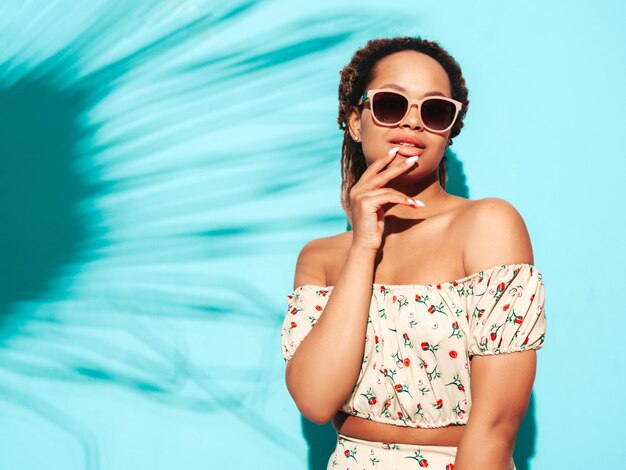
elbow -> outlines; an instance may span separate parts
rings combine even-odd
[[[519,428],[521,423],[520,417],[516,415],[504,415],[499,417],[480,421],[475,420],[473,428],[481,434],[488,437],[493,443],[498,442],[502,445],[512,450],[515,445]]]
[[[525,414],[514,414],[503,420],[501,425],[503,434],[508,438],[514,448],[520,427],[524,418]]]
[[[290,363],[288,363],[285,380],[288,391],[300,413],[308,420],[316,424],[323,425],[332,420],[337,410],[328,406],[328,400],[321,398],[319,393],[309,387],[303,386],[299,383],[293,372],[290,373]]]
[[[510,417],[504,418],[493,424],[493,428],[495,431],[496,435],[501,436],[502,440],[510,446],[514,447],[516,440],[518,431],[521,423],[517,417]]]
[[[289,391],[300,413],[308,420],[316,424],[321,425],[327,424],[334,416],[337,410],[326,407],[324,400],[320,400],[319,397],[311,396],[305,394],[302,396],[288,388]]]
[[[296,405],[302,415],[309,421],[319,425],[324,425],[330,422],[335,414],[322,409],[318,406],[310,407],[305,407],[304,405],[296,403]]]
[[[489,423],[493,429],[497,431],[499,435],[503,436],[506,440],[510,441],[514,444],[520,427],[525,416],[526,410],[527,407],[511,407],[491,416]]]

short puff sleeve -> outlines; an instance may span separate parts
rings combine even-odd
[[[318,320],[326,305],[330,294],[330,289],[320,286],[312,285],[308,284],[297,287],[292,294],[287,295],[287,311],[283,323],[281,334],[281,349],[285,362],[288,362],[293,356],[300,344]]]
[[[544,310],[544,286],[541,274],[534,265],[526,263],[501,265],[480,272],[478,276],[472,279],[468,287],[466,301],[469,326],[468,349],[468,356],[497,354],[541,348],[544,343],[547,322]]]

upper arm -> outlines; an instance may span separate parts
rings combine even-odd
[[[326,285],[325,255],[327,250],[326,247],[327,243],[325,238],[310,240],[301,250],[297,259],[294,280],[294,289],[299,286],[306,284],[312,284],[322,286]]]
[[[327,242],[323,238],[309,241],[301,250],[297,258],[294,279],[293,289],[306,284],[310,284],[322,286],[326,286],[326,271],[324,259],[325,259]],[[286,378],[289,384],[292,366],[292,362],[288,360],[286,368]]]
[[[508,437],[514,440],[527,410],[536,374],[537,354],[535,349],[492,355],[477,355],[472,357],[471,364],[471,378],[472,410],[470,414],[470,419],[473,427],[478,427],[482,429],[493,429],[497,427],[508,433]]]
[[[502,264],[525,263],[534,264],[532,247],[529,234],[523,218],[513,205],[505,200],[498,198],[486,198],[478,201],[468,210],[468,232],[463,251],[463,262],[467,273],[474,273],[493,266]]]
[[[474,424],[489,426],[502,425],[516,433],[527,408],[536,372],[536,350],[529,350],[495,355],[473,356],[471,363],[472,413]],[[523,218],[511,203],[498,198],[487,198],[478,201],[471,210],[469,221],[469,232],[464,251],[465,272],[474,273],[496,265],[522,263],[534,264],[533,252],[529,234]]]

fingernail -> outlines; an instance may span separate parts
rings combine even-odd
[[[406,162],[408,165],[412,164],[418,160],[419,156],[412,156],[414,157],[407,158]]]
[[[395,147],[390,150],[389,149],[388,155],[390,156],[394,154],[398,151],[400,147]]]
[[[422,201],[415,199],[408,198],[409,202],[417,206],[424,207],[425,205]]]

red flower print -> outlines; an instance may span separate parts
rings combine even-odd
[[[449,352],[450,357],[455,358],[457,357],[457,352],[453,350]]]
[[[297,313],[297,309],[295,307],[289,312],[294,315]]]
[[[516,317],[514,321],[517,324],[521,324],[523,322],[523,318],[520,316],[518,317]]]
[[[402,412],[398,411],[397,414],[399,418],[402,418]]]
[[[422,350],[426,351],[428,349],[429,345],[429,343],[427,342],[422,342],[421,345]]]
[[[459,385],[458,388],[460,391],[465,391],[465,390],[463,385]]]
[[[396,391],[401,392],[403,388],[401,384],[396,384],[394,387]]]
[[[490,336],[491,340],[494,341],[495,341],[496,337],[496,333],[494,332],[492,332]]]
[[[292,321],[291,324],[291,328],[295,328],[297,325],[296,323]]]
[[[421,299],[420,295],[418,294],[416,294],[415,299],[416,301],[420,301]]]
[[[423,366],[423,367],[427,369],[428,368],[428,364],[426,362],[422,362]]]
[[[392,298],[392,302],[395,303],[397,299],[397,297],[395,294]]]
[[[382,284],[380,287],[380,292],[384,292],[385,290],[385,288]]]
[[[392,404],[388,401],[389,402],[386,402],[384,406],[386,409],[390,407],[391,405]]]
[[[405,333],[404,332],[403,337],[406,341],[407,340],[409,339],[408,335],[409,334]]]
[[[376,401],[376,397],[372,397],[370,398],[369,398],[368,402],[371,406],[372,405],[376,404],[377,400]]]
[[[378,343],[379,341],[379,340],[378,336],[375,336],[375,343]]]
[[[530,298],[531,303],[534,299],[535,295],[536,294],[532,294]]]
[[[498,293],[502,292],[505,288],[505,284],[506,283],[502,282],[497,286],[497,293]]]
[[[458,329],[458,322],[455,321],[452,326],[453,326],[454,329]]]
[[[428,308],[428,312],[432,314],[435,310],[435,306],[433,305],[432,305]]]
[[[410,359],[408,357],[403,360],[403,362],[404,366],[408,367],[410,364]]]
[[[322,311],[323,309],[323,307],[319,305],[316,305],[315,308],[317,311]]]
[[[428,461],[425,459],[419,462],[420,467],[428,467]]]
[[[455,287],[458,286],[458,282],[457,281],[453,281],[453,284]]]
[[[503,311],[509,310],[508,309],[510,306],[510,304],[506,304],[503,308]]]
[[[440,400],[437,400],[436,408],[438,409],[442,408],[442,399],[438,399]]]
[[[349,455],[349,450],[347,449],[344,451],[344,454],[347,458]]]
[[[454,470],[454,464],[452,463],[446,465],[445,470]]]
[[[527,344],[529,339],[528,336],[527,336],[524,341],[523,344],[524,345],[526,345]]]
[[[436,287],[437,289],[441,289],[441,284],[437,284]]]

